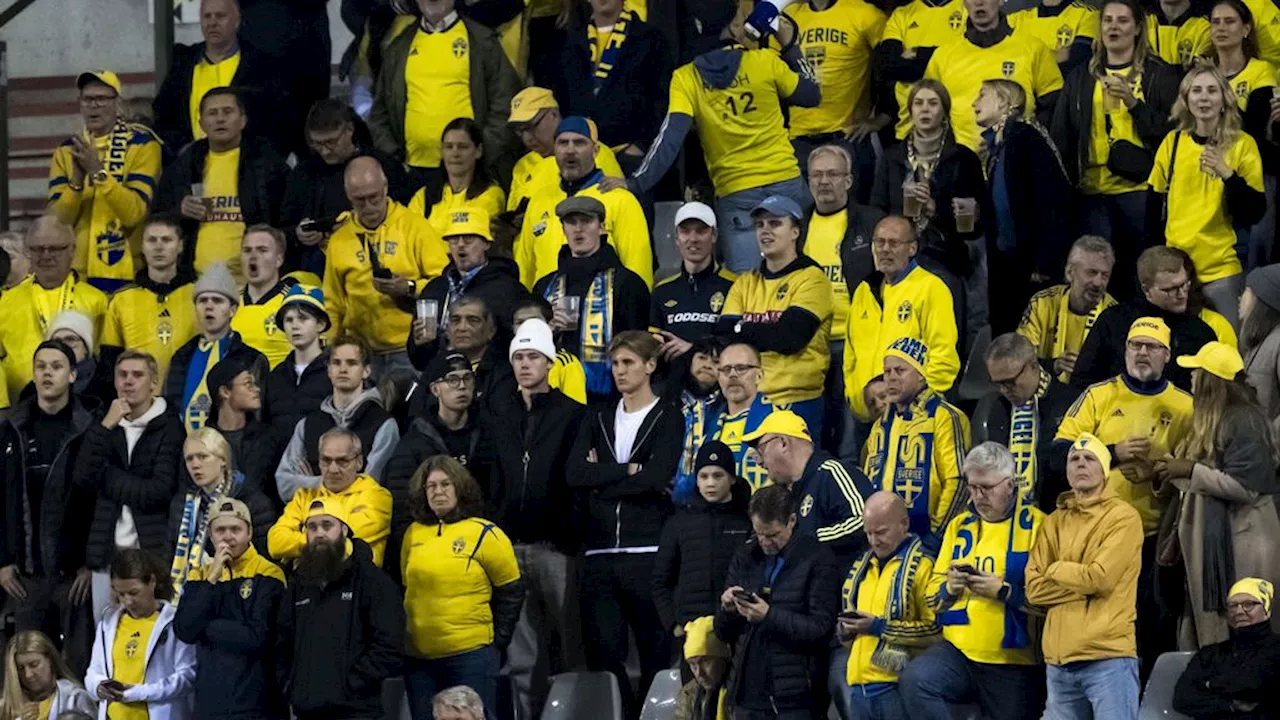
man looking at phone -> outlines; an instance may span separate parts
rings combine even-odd
[[[196,647],[198,663],[194,686],[195,700],[202,716],[223,717],[240,714],[256,717],[277,717],[280,711],[278,695],[272,691],[274,668],[266,661],[273,637],[278,606],[285,593],[285,576],[280,568],[258,553],[251,543],[253,532],[250,508],[238,499],[223,498],[210,513],[207,533],[214,549],[212,563],[193,570],[185,585],[173,628],[179,640]]]
[[[977,700],[982,717],[1005,720],[1039,716],[1043,705],[1044,671],[1037,663],[1033,637],[1025,610],[1025,567],[1045,515],[1018,495],[1013,454],[1001,444],[987,441],[972,449],[965,458],[964,467],[972,500],[968,508],[948,525],[942,547],[927,583],[927,597],[942,627],[943,641],[913,660],[900,675],[901,695],[912,720],[951,720],[953,707]]]
[[[850,646],[845,676],[845,703],[854,718],[907,718],[898,685],[899,675],[915,653],[934,642],[939,631],[927,592],[933,562],[918,536],[910,532],[907,506],[899,496],[883,490],[871,496],[866,503],[866,532],[870,547],[851,567],[842,589],[843,602],[837,625],[837,636],[842,644]],[[843,655],[837,652],[832,658],[838,661]]]
[[[819,693],[814,691],[825,660],[839,601],[839,572],[833,555],[812,536],[796,531],[796,517],[790,489],[777,484],[760,490],[751,499],[748,510],[755,536],[732,559],[714,622],[715,635],[736,648],[726,689],[727,703],[735,720],[811,720]]]

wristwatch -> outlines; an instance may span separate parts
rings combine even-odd
[[[107,182],[109,178],[109,174],[103,169],[94,173],[91,178],[95,184],[101,184]]]
[[[1007,601],[1012,589],[1010,584],[1006,582],[1000,588],[997,592],[996,599],[1001,602],[1007,602]]]

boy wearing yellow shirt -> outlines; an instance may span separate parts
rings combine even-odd
[[[1196,60],[1208,57],[1212,47],[1210,23],[1203,13],[1193,8],[1190,0],[1160,0],[1149,12],[1147,19],[1148,44],[1155,55],[1168,64],[1188,69]],[[1259,26],[1255,18],[1255,28]]]

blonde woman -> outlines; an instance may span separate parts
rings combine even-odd
[[[188,435],[183,447],[183,461],[186,469],[184,491],[176,495],[170,505],[169,522],[172,555],[170,574],[173,590],[173,604],[178,605],[185,584],[195,569],[207,565],[213,558],[208,530],[210,512],[220,499],[229,497],[240,500],[249,508],[252,516],[253,543],[258,552],[266,553],[266,534],[276,518],[270,502],[260,490],[247,486],[241,473],[231,471],[234,464],[229,443],[217,430],[207,426]],[[211,376],[219,369],[216,365]]]
[[[84,688],[73,679],[72,673],[51,640],[40,631],[25,631],[17,634],[7,646],[4,658],[4,675],[5,681],[0,699],[0,720],[57,720],[58,715],[65,711],[79,711],[92,716],[97,714],[97,706]]]
[[[1163,198],[1163,221],[1152,218],[1149,226],[1162,227],[1165,243],[1188,253],[1203,284],[1205,296],[1214,309],[1226,316],[1233,328],[1239,330],[1238,303],[1244,284],[1242,265],[1236,253],[1236,228],[1247,228],[1260,221],[1266,209],[1261,157],[1256,140],[1241,130],[1241,120],[1230,84],[1217,69],[1200,63],[1183,78],[1172,112],[1176,129],[1165,138],[1158,150],[1148,185]]]
[[[1277,448],[1272,430],[1243,375],[1244,362],[1234,347],[1213,341],[1203,346],[1196,355],[1178,358],[1178,365],[1193,369],[1194,414],[1191,432],[1173,451],[1176,458],[1155,462],[1162,497],[1182,493],[1177,505],[1176,540],[1185,569],[1188,591],[1179,632],[1179,650],[1193,650],[1228,639],[1227,608],[1228,590],[1238,577],[1253,576],[1275,582],[1280,579],[1280,520],[1274,503],[1280,487],[1276,474]],[[1161,559],[1172,559],[1172,538],[1162,526]]]

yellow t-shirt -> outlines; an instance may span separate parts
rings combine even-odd
[[[231,329],[240,334],[242,340],[246,345],[259,351],[266,357],[269,367],[273,368],[285,359],[293,350],[292,344],[285,332],[275,324],[276,315],[283,303],[287,290],[282,286],[278,291],[256,304],[249,304],[243,293],[238,307],[232,319]]]
[[[209,152],[203,175],[204,197],[212,206],[212,213],[209,219],[201,223],[197,238],[195,254],[195,269],[201,274],[214,262],[226,262],[238,284],[243,282],[240,264],[240,247],[245,228],[239,195],[238,176],[241,154],[240,147],[223,152]]]
[[[56,694],[56,692],[38,703],[38,720],[56,720],[49,717],[52,708],[52,704]]]
[[[1148,458],[1152,460],[1168,456],[1191,430],[1192,414],[1192,398],[1189,393],[1165,381],[1163,389],[1153,394],[1140,393],[1130,388],[1123,375],[1089,386],[1069,409],[1059,427],[1055,440],[1074,440],[1087,431],[1107,445],[1113,445],[1136,436],[1148,437],[1152,443]],[[1135,483],[1125,478],[1120,469],[1121,462],[1113,458],[1112,468],[1107,481],[1108,487],[1137,510],[1141,516],[1146,534],[1154,534],[1158,526],[1161,512],[1150,481]]]
[[[108,305],[101,338],[102,345],[146,351],[156,358],[159,368],[159,380],[163,383],[173,353],[196,334],[194,302],[194,284],[188,283],[175,289],[169,294],[161,296],[144,287],[133,285],[127,286],[113,295]]]
[[[846,331],[846,323],[851,300],[844,274],[840,250],[847,228],[848,214],[842,210],[830,215],[823,215],[815,211],[811,218],[805,241],[804,252],[821,267],[831,285],[832,295],[832,338],[844,338]]]
[[[189,100],[189,112],[193,137],[196,141],[207,136],[199,124],[201,101],[206,93],[216,88],[231,86],[241,63],[241,52],[237,52],[217,63],[210,62],[207,56],[203,56],[192,70],[192,88]]]
[[[417,191],[410,201],[408,207],[410,212],[426,216],[431,226],[442,235],[446,232],[450,222],[450,217],[453,212],[468,209],[483,210],[492,219],[497,217],[503,210],[506,198],[503,189],[495,184],[490,186],[475,198],[468,198],[466,192],[455,193],[446,182],[441,200],[433,204],[429,214],[425,214],[425,188]]]
[[[869,89],[871,70],[871,55],[884,30],[886,17],[878,8],[862,0],[838,0],[822,11],[815,10],[808,1],[787,6],[786,12],[797,24],[800,31],[796,41],[814,74],[822,93],[821,104],[815,108],[792,107],[790,111],[791,137],[851,130],[855,118],[868,116],[871,106]]]
[[[706,84],[692,62],[675,70],[670,87],[669,112],[693,117],[716,195],[720,197],[737,192],[799,177],[799,168],[784,123],[781,101],[794,93],[800,76],[790,69],[774,50],[743,50],[737,74],[727,89],[715,89]]]
[[[1131,115],[1122,102],[1115,102],[1109,112],[1104,98],[1103,82],[1096,82],[1093,97],[1091,140],[1088,164],[1085,168],[1081,180],[1082,191],[1088,194],[1102,194],[1109,195],[1146,190],[1146,183],[1136,183],[1113,174],[1106,166],[1109,156],[1111,143],[1123,140],[1142,146],[1141,141],[1134,129]],[[1118,68],[1107,68],[1106,74],[1126,79],[1135,97],[1140,101],[1145,98],[1139,75],[1130,76],[1131,66]]]
[[[474,117],[470,86],[469,37],[463,22],[456,21],[446,30],[429,33],[419,29],[413,39],[405,70],[407,98],[405,110],[405,138],[407,163],[413,167],[434,168],[441,165],[441,138],[445,126],[457,117]]]
[[[1280,8],[1268,0],[1244,0],[1245,5],[1249,8],[1253,16],[1253,23],[1259,48],[1259,55],[1260,59],[1276,66],[1280,66]]]
[[[1252,92],[1267,87],[1277,87],[1277,74],[1276,67],[1266,61],[1255,58],[1250,58],[1242,70],[1229,78],[1228,81],[1234,92],[1239,109],[1242,113],[1246,110],[1249,97]]]
[[[1173,25],[1161,25],[1154,12],[1147,15],[1148,39],[1152,52],[1165,62],[1175,66],[1189,67],[1195,59],[1207,57],[1211,48],[1210,23],[1206,18],[1197,16],[1189,17],[1184,23]]]
[[[832,316],[830,283],[821,268],[806,257],[802,256],[781,273],[767,275],[759,269],[740,275],[731,288],[722,311],[723,316],[735,316],[746,322],[777,322],[783,312],[792,307],[803,308],[820,320],[820,324],[807,346],[792,356],[770,351],[761,353],[763,375],[758,388],[774,403],[779,405],[805,401],[818,397],[822,394],[830,358],[829,342]]]
[[[1188,132],[1176,131],[1166,136],[1157,152],[1149,183],[1156,192],[1167,194],[1168,214],[1164,233],[1170,246],[1183,250],[1191,256],[1199,281],[1206,283],[1241,273],[1242,267],[1235,251],[1236,234],[1230,220],[1226,215],[1224,182],[1200,170],[1200,160],[1203,148]],[[1223,159],[1253,189],[1263,192],[1262,163],[1256,140],[1241,131]],[[1173,149],[1174,138],[1178,138],[1176,158]],[[1171,172],[1173,185],[1169,185]]]
[[[962,39],[967,20],[967,13],[962,0],[954,0],[935,6],[920,0],[913,0],[909,4],[896,8],[888,19],[882,37],[883,41],[895,40],[901,42],[905,52],[914,53],[917,48],[940,48]],[[911,127],[907,98],[912,82],[896,82],[895,95],[899,115],[895,133],[898,139],[905,138]]]
[[[990,79],[1006,79],[1020,83],[1027,95],[1028,108],[1034,107],[1035,99],[1062,89],[1063,79],[1052,51],[1042,42],[1027,34],[1014,33],[990,47],[982,48],[964,39],[937,49],[926,69],[925,76],[941,81],[950,91],[952,100],[951,121],[957,142],[978,151],[980,136],[973,105],[984,81]]]
[[[1038,39],[1054,51],[1069,48],[1078,38],[1093,38],[1097,35],[1099,24],[1099,11],[1083,2],[1071,2],[1067,5],[1053,8],[1033,7],[1015,12],[1007,16],[1008,23],[1015,31],[1027,34]]]
[[[151,635],[159,617],[159,611],[146,618],[135,619],[126,612],[121,614],[112,647],[112,679],[128,685],[136,685],[145,682],[146,657]],[[107,717],[111,720],[148,720],[149,714],[146,702],[122,703],[113,702],[107,706]]]

